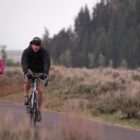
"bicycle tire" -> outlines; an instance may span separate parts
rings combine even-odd
[[[37,107],[36,94],[34,94],[33,105],[31,109],[31,124],[35,126],[35,125],[37,121]]]
[[[38,92],[36,87],[37,85],[37,80],[39,80],[35,77],[33,80],[33,84],[32,82],[33,86],[32,84],[33,88],[32,86],[32,92],[29,99],[29,105],[26,106],[26,109],[30,116],[30,122],[32,126],[35,126],[36,122],[38,122]]]
[[[36,122],[36,117],[34,108],[32,108],[30,115],[31,119],[31,123],[34,127]]]
[[[35,102],[34,105],[32,116],[33,114],[32,118],[33,124],[35,127],[35,125],[37,121],[37,107]]]

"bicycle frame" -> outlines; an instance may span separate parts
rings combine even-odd
[[[33,108],[34,103],[36,103],[37,107],[38,110],[38,99],[37,101],[38,97],[37,85],[38,79],[35,78],[33,82],[33,86],[31,98],[31,107]]]
[[[35,125],[37,117],[38,103],[38,96],[37,85],[38,79],[37,78],[33,78],[33,87],[31,97],[31,101],[30,99],[31,105],[31,123],[32,121],[35,127]]]
[[[39,78],[37,77],[33,77],[32,82],[32,89],[29,102],[29,105],[26,106],[27,113],[28,111],[30,114],[31,120],[31,124],[32,122],[35,127],[35,125],[37,120],[37,116],[38,104],[38,93],[37,86]]]
[[[37,86],[39,79],[40,81],[40,75],[41,77],[42,73],[31,73],[33,78],[31,79],[32,81],[31,80],[32,84],[32,90],[29,100],[29,105],[26,106],[26,109],[29,114],[30,112],[31,119],[31,123],[33,123],[35,127],[35,124],[37,120],[37,116],[38,106],[39,108],[38,103],[38,93]]]

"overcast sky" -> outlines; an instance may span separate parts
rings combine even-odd
[[[69,26],[73,26],[74,22],[74,20],[80,10],[80,8],[86,4],[89,8],[91,10],[96,3],[100,1],[101,0],[0,0],[0,45],[5,45],[7,46],[7,50],[22,50],[26,48],[34,36],[37,36],[42,37],[42,36],[44,32],[44,27],[45,27],[49,30],[50,36],[54,36],[53,35],[58,33],[62,28],[68,28]]]

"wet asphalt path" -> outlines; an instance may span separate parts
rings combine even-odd
[[[37,123],[35,129],[41,129],[45,130],[45,128],[48,132],[53,131],[60,131],[61,129],[65,129],[70,128],[76,134],[80,136],[83,134],[89,135],[91,136],[87,139],[90,140],[140,140],[140,131],[127,128],[119,127],[121,126],[116,126],[108,124],[96,122],[93,121],[80,119],[76,117],[71,117],[71,116],[67,114],[54,112],[48,111],[43,111],[42,114],[43,119],[41,123]],[[26,112],[24,105],[14,104],[2,101],[0,101],[0,119],[1,121],[6,118],[10,114],[12,117],[14,124],[17,125],[20,123],[22,123],[23,120],[27,120],[28,123],[30,120],[29,116]],[[62,140],[63,139],[59,137],[58,140]],[[86,137],[85,140],[87,140]]]

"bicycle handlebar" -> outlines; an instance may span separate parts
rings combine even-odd
[[[41,76],[45,74],[41,73],[33,73],[30,69],[28,72],[30,73],[33,78],[41,79]],[[44,81],[44,86],[47,86],[49,81],[48,75],[46,75],[45,79],[44,77],[45,83]]]
[[[30,70],[28,70],[28,73],[34,78],[38,78],[42,75],[44,74],[42,73],[35,73]]]

